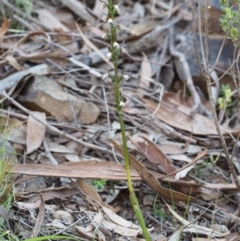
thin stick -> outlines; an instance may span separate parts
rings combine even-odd
[[[201,2],[200,4],[200,0],[198,0],[198,13],[199,23],[198,28],[199,32],[200,46],[202,55],[203,65],[205,70],[206,66],[206,61],[205,63],[206,56],[203,54],[205,54],[204,49],[202,35],[202,29],[201,25],[202,19],[200,8]],[[205,30],[206,32],[206,27]]]
[[[53,165],[59,165],[57,161],[53,156],[48,146],[46,139],[44,137],[43,143],[45,150],[45,154],[49,160],[50,160]]]
[[[194,9],[195,11],[194,3],[195,5],[194,0],[192,0],[192,14],[193,18],[192,23],[192,30],[194,38],[193,39],[194,44],[194,48],[197,50],[197,44],[196,33],[195,14]],[[197,63],[199,68],[200,68],[200,71],[203,72],[202,66],[200,62],[199,52],[197,52],[199,51],[195,51]],[[199,20],[200,22],[200,19]]]

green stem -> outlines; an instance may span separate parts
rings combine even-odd
[[[125,125],[124,125],[122,113],[120,104],[121,100],[119,83],[118,78],[119,80],[118,73],[118,63],[117,59],[115,59],[114,64],[114,73],[115,78],[114,82],[115,98],[117,109],[120,126],[122,135],[123,146],[125,165],[129,192],[130,196],[130,200],[135,213],[142,229],[144,236],[147,241],[151,241],[150,237],[148,233],[143,215],[139,205],[138,200],[134,191],[134,189],[132,183],[131,175],[130,164],[127,145],[127,140],[125,130]]]
[[[130,194],[133,192],[132,180],[131,179],[130,165],[128,153],[127,144],[127,140],[125,132],[125,128],[123,120],[123,118],[121,110],[120,101],[121,101],[120,98],[119,84],[116,80],[114,84],[115,92],[115,99],[117,107],[118,116],[120,124],[121,131],[123,144],[124,156],[126,169],[128,185],[129,190]],[[114,66],[115,78],[118,79],[118,73],[117,64],[115,61]]]
[[[147,241],[151,241],[147,228],[145,222],[138,200],[134,191],[131,193],[130,194],[130,200],[135,213],[135,215],[136,215],[142,229],[144,236],[146,240]]]
[[[119,77],[118,70],[118,60],[119,50],[115,49],[114,45],[117,41],[117,36],[116,27],[112,24],[110,22],[111,32],[111,36],[110,40],[111,48],[111,55],[112,53],[111,62],[113,63],[114,67],[114,74],[113,79],[114,85],[115,99],[118,115],[121,131],[122,136],[123,146],[125,165],[127,177],[128,186],[130,198],[131,203],[138,220],[142,229],[144,237],[145,237],[146,241],[151,241],[150,237],[148,233],[143,215],[139,205],[137,197],[134,191],[134,189],[132,183],[130,165],[129,157],[127,145],[127,141],[124,123],[122,113],[120,85],[120,81],[122,80],[123,76]],[[114,18],[113,7],[112,0],[108,0],[109,13],[108,17],[112,19]]]
[[[139,205],[138,200],[134,191],[132,183],[130,167],[130,163],[129,158],[127,146],[127,141],[123,119],[120,103],[120,97],[119,84],[116,80],[114,83],[115,91],[115,98],[117,106],[118,117],[119,119],[122,136],[124,155],[126,172],[127,174],[128,187],[130,195],[130,200],[135,213],[142,229],[144,236],[147,241],[151,241],[150,237],[148,233],[143,215]],[[118,75],[117,62],[114,62],[114,66],[115,78],[118,79]]]

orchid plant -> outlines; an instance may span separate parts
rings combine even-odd
[[[114,20],[115,16],[120,14],[120,9],[118,5],[113,2],[113,0],[108,0],[107,2],[99,0],[102,2],[101,8],[104,9],[106,8],[108,10],[106,16],[105,14],[102,20],[108,23],[110,27],[110,31],[103,35],[102,38],[110,42],[109,50],[106,56],[107,60],[113,64],[113,74],[109,73],[105,74],[102,78],[106,81],[110,81],[113,83],[114,87],[115,100],[122,136],[124,155],[125,164],[127,176],[128,185],[129,193],[130,200],[135,213],[142,229],[144,237],[147,241],[151,240],[145,223],[139,203],[132,184],[129,156],[127,146],[127,138],[126,136],[124,122],[123,123],[122,107],[125,106],[124,100],[121,94],[121,90],[120,83],[123,81],[128,81],[129,77],[123,73],[119,73],[118,66],[118,61],[119,55],[127,52],[127,50],[120,45],[117,41],[117,36],[119,31],[123,30],[124,27],[120,24],[116,23]]]

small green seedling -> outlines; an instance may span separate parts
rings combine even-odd
[[[32,1],[30,0],[14,0],[14,4],[18,9],[22,10],[25,14],[30,15],[31,15],[32,9],[33,11]]]
[[[160,218],[161,222],[162,222],[167,218],[167,214],[165,212],[161,211],[162,207],[163,206],[155,206],[154,209],[154,217],[156,218]]]
[[[96,189],[100,190],[104,190],[106,185],[107,180],[105,179],[99,179],[97,180],[93,180],[92,183]]]
[[[228,38],[232,40],[235,45],[237,45],[239,44],[240,36],[239,28],[240,18],[240,14],[239,9],[235,9],[231,6],[230,5],[229,0],[221,0],[220,2],[223,13],[221,18],[220,19],[221,26],[224,32],[226,33],[227,37]],[[234,0],[234,2],[238,5],[240,4],[240,0]]]
[[[153,214],[155,218],[161,218],[159,219],[163,222],[167,217],[167,214],[166,213],[162,211],[162,207],[161,205],[157,205],[156,203],[158,195],[157,193],[154,200],[153,209],[154,209]]]
[[[222,97],[219,97],[218,100],[219,109],[222,110],[226,110],[228,106],[231,102],[232,101],[231,99],[231,95],[232,93],[230,87],[227,85],[222,85],[220,95],[221,93]]]
[[[207,175],[208,177],[209,172],[208,168],[209,168],[214,165],[215,165],[218,160],[220,156],[219,154],[215,159],[211,153],[209,159],[206,160],[199,164],[197,164],[195,165],[193,170],[191,172],[193,175],[197,177],[202,179],[206,179]]]

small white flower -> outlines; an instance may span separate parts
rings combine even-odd
[[[106,41],[107,37],[107,34],[103,34],[101,37],[101,39],[105,39]]]
[[[127,75],[123,75],[124,82],[125,81],[127,81],[131,78]]]
[[[102,3],[100,8],[103,10],[104,8],[105,10],[106,5],[105,1],[104,3]]]
[[[102,19],[103,22],[107,22],[108,20],[108,16],[105,15]]]
[[[109,25],[110,24],[114,22],[113,21],[110,17],[108,20]]]
[[[112,53],[107,53],[106,58],[110,61],[112,57]]]
[[[122,107],[126,106],[125,105],[125,103],[121,101],[120,100],[120,104],[118,104]]]
[[[120,14],[120,9],[118,5],[114,5],[114,7],[117,13]]]
[[[119,44],[116,42],[114,42],[113,47],[117,49],[119,48]]]
[[[127,53],[127,52],[126,48],[122,47],[121,48],[121,52],[123,53]]]

